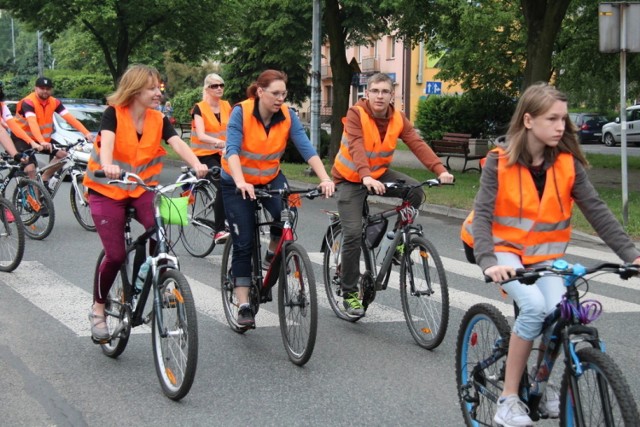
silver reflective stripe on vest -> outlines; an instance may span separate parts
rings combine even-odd
[[[31,130],[27,120],[20,115],[16,115],[14,118],[23,128],[26,127],[27,129],[25,132],[29,137],[34,138],[34,135]],[[53,133],[53,123],[41,126],[39,125],[40,132],[43,138],[50,139]]]
[[[547,243],[542,243],[538,245],[533,246],[527,246],[524,251],[524,256],[539,256],[559,254],[564,254],[568,246],[568,242],[551,242]]]
[[[570,219],[560,221],[556,223],[537,223],[532,220],[524,218],[503,216],[494,216],[494,222],[501,225],[521,230],[526,232],[533,231],[545,231],[543,232],[566,230],[570,225]]]
[[[556,223],[536,223],[533,229],[534,231],[545,232],[554,231],[565,230],[570,227],[571,223],[570,219],[565,220]]]
[[[337,155],[337,159],[342,163],[348,168],[353,171],[357,170],[356,169],[355,164],[351,161],[344,157],[340,151],[339,151]]]
[[[274,153],[266,155],[258,153],[254,153],[244,150],[239,151],[239,156],[252,160],[260,161],[264,161],[277,160],[281,158],[284,153],[284,150]]]
[[[380,158],[389,157],[393,156],[394,152],[395,151],[385,151],[381,152],[367,152],[368,157],[372,159],[376,158]]]
[[[269,176],[276,174],[279,168],[279,166],[267,169],[249,168],[251,167],[242,166],[243,175],[244,174],[254,176],[256,177]]]

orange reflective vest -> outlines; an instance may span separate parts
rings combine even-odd
[[[238,104],[242,107],[243,117],[243,138],[239,156],[245,181],[253,185],[264,185],[269,183],[278,175],[280,168],[280,159],[285,151],[291,127],[291,119],[288,107],[283,105],[280,109],[284,115],[285,120],[272,126],[267,134],[264,125],[253,115],[255,100],[249,99]],[[224,170],[229,174],[232,173],[224,156],[221,163]]]
[[[399,111],[395,111],[389,122],[384,141],[382,141],[375,120],[365,112],[363,108],[359,106],[355,106],[360,112],[360,117],[363,133],[364,148],[369,161],[369,166],[372,178],[376,179],[383,175],[391,164],[397,143],[397,140],[404,127],[403,119]],[[340,149],[335,159],[334,165],[345,180],[352,182],[362,182],[358,173],[357,168],[349,151],[349,141],[345,130],[342,136]],[[343,118],[343,125],[346,125],[346,118]]]
[[[53,97],[49,97],[43,105],[40,98],[34,92],[19,101],[16,107],[16,115],[14,116],[17,122],[29,137],[35,140],[39,139],[31,130],[27,119],[18,111],[22,111],[22,105],[25,100],[31,100],[32,104],[34,108],[41,135],[44,139],[44,142],[50,142],[54,130],[53,117],[57,104],[57,100]]]
[[[226,141],[226,131],[231,111],[231,106],[228,101],[219,100],[220,114],[220,120],[219,122],[209,105],[206,101],[199,102],[198,104],[204,123],[206,135]],[[191,121],[191,135],[190,144],[193,152],[198,156],[202,156],[221,153],[222,149],[215,149],[208,143],[201,142],[197,135],[195,121]]]
[[[163,167],[163,158],[167,151],[161,146],[163,123],[163,114],[157,110],[147,109],[142,132],[142,137],[138,141],[138,135],[128,107],[115,106],[117,124],[113,154],[113,164],[117,164],[124,171],[136,173],[149,185],[157,185],[159,177]],[[120,200],[131,197],[136,198],[143,194],[145,189],[137,186],[118,184],[108,184],[109,178],[99,178],[95,177],[95,171],[101,169],[100,156],[101,145],[98,140],[94,145],[87,167],[87,172],[84,179],[84,185],[101,194],[116,200]]]
[[[510,252],[520,255],[524,266],[563,256],[569,243],[571,235],[571,219],[573,203],[571,193],[575,179],[574,158],[570,153],[560,153],[554,164],[546,172],[546,184],[540,200],[533,178],[527,168],[519,164],[507,166],[508,159],[501,148],[496,148],[499,155],[498,166],[498,186],[493,217],[492,232],[495,252]],[[464,222],[461,231],[461,239],[472,248],[474,242],[472,227],[474,212],[472,211]]]

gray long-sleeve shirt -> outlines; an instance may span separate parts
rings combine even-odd
[[[585,169],[581,163],[574,159],[575,169],[575,181],[570,195],[582,212],[587,220],[602,239],[624,262],[631,262],[640,255],[639,251],[606,204],[599,196],[589,179]],[[497,265],[492,234],[492,227],[498,184],[497,170],[498,164],[498,156],[491,152],[483,167],[479,190],[474,201],[474,217],[473,224],[474,246],[474,253],[477,263],[483,271],[492,266]],[[547,170],[551,165],[546,163],[543,168]]]

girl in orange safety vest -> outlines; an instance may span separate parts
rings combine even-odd
[[[483,168],[479,190],[474,201],[474,210],[463,224],[461,236],[465,244],[472,248],[475,260],[485,275],[498,282],[513,276],[516,268],[531,267],[547,264],[563,256],[571,236],[571,219],[573,203],[578,205],[586,218],[601,237],[623,261],[640,264],[640,253],[591,184],[585,170],[587,163],[576,138],[576,127],[569,121],[566,96],[551,86],[542,83],[530,86],[521,97],[514,113],[507,135],[507,146],[490,151]],[[527,406],[518,399],[518,387],[534,340],[540,333],[544,317],[552,310],[561,299],[565,290],[562,277],[542,277],[534,286],[528,286],[516,281],[503,284],[502,288],[517,303],[519,310],[510,339],[503,393],[499,400],[494,420],[498,424],[508,426],[532,425]],[[551,418],[559,416],[559,396],[554,385],[548,384],[538,410]]]
[[[156,185],[163,166],[162,159],[166,152],[160,141],[165,140],[179,156],[195,169],[198,177],[204,177],[209,169],[201,164],[185,142],[179,137],[167,118],[156,110],[163,96],[159,88],[160,76],[155,68],[137,64],[129,68],[123,75],[116,91],[107,100],[110,106],[104,111],[99,135],[88,163],[84,184],[89,190],[89,201],[92,217],[105,251],[105,255],[94,280],[94,302],[89,315],[92,337],[95,343],[107,342],[110,337],[104,314],[106,298],[125,258],[124,226],[126,209],[130,206],[135,207],[137,220],[147,229],[154,226],[153,194],[140,187],[108,184],[109,180],[120,178],[122,170],[138,174],[149,185]],[[106,178],[95,177],[95,171],[101,169],[105,172]]]

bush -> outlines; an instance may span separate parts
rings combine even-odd
[[[281,160],[288,163],[306,163],[302,157],[297,150],[293,141],[289,140],[286,147],[285,152]],[[320,133],[320,139],[319,146],[317,150],[319,155],[321,159],[325,159],[328,155],[330,140],[330,136],[328,132],[321,128]],[[307,130],[307,135],[310,136],[310,130]]]
[[[198,88],[186,90],[178,93],[170,100],[174,111],[173,115],[178,123],[191,123],[191,111],[194,105],[202,100],[202,88],[198,87]]]
[[[453,132],[468,133],[477,138],[490,135],[498,135],[506,133],[511,116],[515,108],[515,100],[501,93],[489,91],[471,91],[461,95],[447,96],[432,96],[419,102],[416,117],[415,125],[423,137],[427,141],[441,138],[445,132]]]
[[[113,88],[109,85],[98,86],[94,85],[84,85],[82,86],[78,86],[71,90],[68,97],[70,98],[91,99],[96,99],[101,100],[102,103],[106,103],[106,97],[112,93],[113,93]]]

